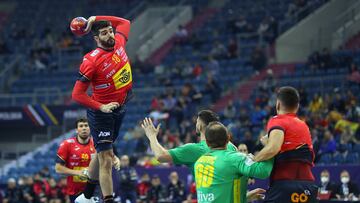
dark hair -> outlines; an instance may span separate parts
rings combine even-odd
[[[202,110],[198,113],[198,117],[203,121],[206,126],[211,122],[218,121],[219,121],[219,116],[214,112],[210,110]]]
[[[102,20],[104,21],[96,21],[92,24],[91,31],[94,36],[98,36],[99,34],[99,30],[103,28],[105,28],[112,25],[111,24],[109,21]]]
[[[300,97],[298,91],[294,88],[290,86],[284,86],[279,89],[277,94],[277,98],[287,110],[293,110],[297,108],[299,104],[300,100]]]
[[[78,119],[77,119],[75,123],[75,128],[79,127],[78,126],[78,123],[82,123],[80,122],[84,123],[86,122],[87,123],[88,123],[88,119],[86,118],[82,117]]]
[[[225,126],[221,123],[217,121],[213,122],[210,122],[206,129],[205,135],[207,144],[210,148],[225,147],[228,142],[228,132]]]

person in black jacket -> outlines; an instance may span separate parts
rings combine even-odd
[[[330,179],[330,175],[329,171],[325,169],[325,170],[322,171],[320,176],[319,193],[321,194],[330,193],[330,199],[336,198],[335,192],[336,194],[337,187],[336,183]]]
[[[351,182],[350,181],[350,174],[348,173],[349,172],[345,170],[341,172],[340,177],[341,183],[342,184],[338,185],[336,195],[337,199],[346,201],[350,200],[351,201],[357,201],[359,198],[359,192],[358,187],[355,183]]]
[[[128,200],[132,203],[136,203],[137,196],[136,192],[137,182],[138,177],[137,176],[136,170],[132,167],[129,166],[129,158],[126,154],[120,157],[121,167],[119,173],[120,184],[119,186],[121,202],[124,203]]]
[[[161,181],[158,175],[154,175],[152,178],[151,183],[151,187],[148,192],[148,199],[149,203],[156,203],[164,200],[164,190],[161,184]]]
[[[179,179],[177,172],[175,172],[175,171],[171,173],[169,177],[170,181],[170,182],[167,187],[167,200],[172,203],[182,203],[185,198],[185,189],[184,185]]]

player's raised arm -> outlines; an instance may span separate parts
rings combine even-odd
[[[89,16],[88,23],[86,29],[87,34],[89,31],[90,33],[91,27],[93,22],[98,21],[105,20],[111,22],[111,24],[116,30],[116,34],[118,34],[114,36],[117,38],[119,38],[118,36],[123,39],[122,42],[124,45],[128,39],[130,30],[130,26],[131,24],[129,20],[123,18],[112,16],[91,16],[90,18]]]
[[[144,130],[146,135],[148,138],[150,142],[150,146],[152,151],[153,151],[155,156],[159,162],[172,162],[172,158],[169,153],[158,141],[157,137],[160,127],[160,125],[156,126],[158,127],[156,129],[151,119],[149,118],[145,118],[141,126]]]

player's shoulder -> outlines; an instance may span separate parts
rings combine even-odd
[[[61,142],[59,146],[60,147],[62,147],[74,144],[76,141],[73,137],[66,139]]]
[[[97,48],[98,49],[95,49],[91,51],[84,55],[83,60],[83,62],[95,62],[99,57],[100,55],[101,57],[101,50]]]

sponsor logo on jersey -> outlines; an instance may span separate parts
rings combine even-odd
[[[115,74],[115,70],[114,69],[112,70],[106,75],[106,79],[110,78],[111,77]]]
[[[215,198],[215,195],[212,193],[204,193],[200,191],[197,192],[197,197],[198,201],[203,202],[213,202]]]
[[[118,70],[112,78],[113,78],[114,84],[116,89],[119,89],[129,84],[132,80],[132,78],[131,67],[129,63],[127,63],[119,70]]]
[[[100,137],[106,137],[110,136],[110,132],[106,132],[100,131],[99,135],[97,136]]]
[[[108,82],[107,84],[103,84],[95,86],[95,89],[104,89],[109,87],[110,85]]]
[[[291,202],[294,203],[300,203],[307,202],[309,198],[309,197],[311,194],[309,190],[305,190],[304,192],[300,194],[298,193],[292,193],[291,196]]]
[[[93,51],[90,55],[90,56],[94,57],[95,56],[99,53],[99,49],[98,51],[97,49]]]
[[[104,69],[101,71],[104,71],[112,65],[112,63],[109,63],[105,62],[104,65]]]

